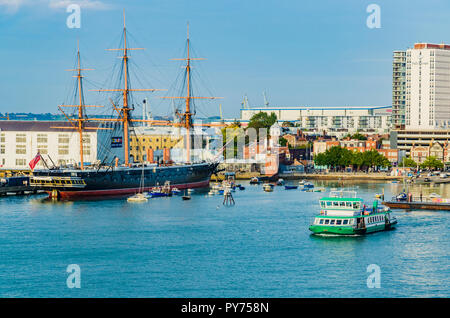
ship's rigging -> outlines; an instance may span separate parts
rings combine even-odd
[[[130,128],[134,122],[147,123],[154,125],[163,126],[184,127],[186,132],[186,162],[191,163],[191,148],[192,128],[195,126],[224,126],[222,123],[218,124],[194,124],[192,119],[195,114],[192,110],[192,104],[194,99],[216,99],[221,97],[204,97],[194,96],[191,81],[191,61],[196,60],[205,60],[202,58],[192,58],[190,50],[189,23],[187,26],[187,44],[186,57],[173,59],[176,60],[186,61],[185,70],[186,96],[166,96],[160,98],[169,99],[184,99],[185,105],[185,109],[183,112],[177,109],[175,113],[178,120],[171,121],[167,120],[156,120],[143,118],[141,119],[136,119],[131,116],[134,109],[134,105],[130,103],[130,92],[147,92],[162,91],[163,89],[146,88],[136,89],[130,87],[129,66],[129,51],[142,50],[144,48],[132,48],[128,47],[126,21],[124,12],[123,17],[123,47],[119,48],[107,49],[109,51],[120,51],[122,63],[120,72],[123,78],[123,88],[96,89],[92,91],[112,93],[116,92],[121,95],[121,104],[116,100],[109,98],[109,102],[117,114],[117,118],[100,118],[99,116],[90,118],[86,116],[85,107],[104,107],[99,105],[85,105],[83,93],[83,80],[82,71],[92,70],[81,68],[79,45],[77,48],[77,68],[70,71],[76,71],[77,85],[78,104],[74,105],[60,105],[59,109],[71,124],[72,127],[53,127],[55,128],[74,129],[79,133],[80,147],[80,168],[84,170],[83,135],[84,131],[90,129],[112,129],[105,127],[89,127],[85,124],[89,121],[96,122],[109,122],[122,124],[123,132],[124,166],[130,166],[129,158],[130,144]],[[76,107],[78,111],[75,119],[64,112],[63,107]]]

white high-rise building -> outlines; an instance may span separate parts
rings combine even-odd
[[[440,44],[416,43],[414,47],[407,50],[406,57],[406,129],[424,130],[435,129],[448,129],[450,126],[450,45]]]

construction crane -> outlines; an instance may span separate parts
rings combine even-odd
[[[267,107],[269,106],[269,103],[267,99],[265,91],[263,91],[264,104],[266,108]]]

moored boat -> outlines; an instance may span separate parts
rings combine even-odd
[[[138,193],[132,196],[127,199],[128,202],[147,202],[148,200],[147,195],[144,193]]]
[[[285,185],[284,188],[285,186],[285,190],[298,189],[298,186],[290,185]]]
[[[273,189],[274,185],[269,183],[267,183],[263,185],[263,190],[266,192],[273,192]]]
[[[374,201],[372,207],[367,207],[362,199],[356,197],[356,191],[333,191],[329,197],[325,197],[320,200],[320,205],[321,209],[320,214],[316,216],[309,228],[314,234],[354,235],[363,234],[393,229],[397,222],[396,217],[391,214],[391,210],[387,207],[379,206],[378,201]]]

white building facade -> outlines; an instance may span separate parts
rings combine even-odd
[[[275,107],[245,108],[241,109],[241,120],[244,122],[249,120],[254,115],[260,112],[275,113],[279,122],[288,121],[293,122],[298,124],[300,128],[320,132],[325,131],[332,134],[333,132],[350,133],[358,131],[364,132],[379,133],[381,134],[389,132],[391,126],[392,106],[343,106],[341,107]]]
[[[406,125],[406,130],[414,130],[421,129],[425,130],[436,129],[444,129],[450,127],[450,45],[440,44],[416,43],[414,47],[406,51]]]
[[[42,156],[49,167],[56,165],[79,165],[80,161],[80,155],[79,136],[78,132],[71,128],[70,123],[66,122],[50,121],[0,121],[0,168],[5,169],[29,169],[29,163],[39,152]],[[97,132],[94,130],[83,132],[83,140],[84,162],[88,164],[93,163],[97,160]],[[37,168],[42,168],[46,166],[42,160],[38,163]],[[70,129],[62,128],[53,128],[56,127],[67,127]]]

